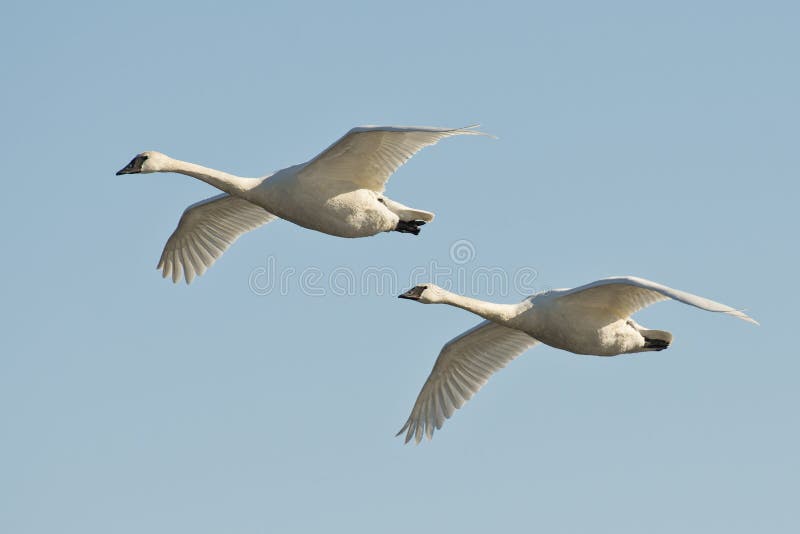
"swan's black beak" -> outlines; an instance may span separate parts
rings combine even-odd
[[[123,168],[116,172],[116,176],[127,174],[133,174],[141,172],[142,166],[147,159],[147,156],[139,155],[132,159],[130,163]]]
[[[417,286],[398,296],[398,298],[413,300],[419,300],[422,294],[426,288],[423,286]]]

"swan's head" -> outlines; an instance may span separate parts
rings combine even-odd
[[[398,296],[398,298],[413,300],[427,304],[430,303],[439,303],[444,301],[445,291],[440,287],[430,283],[417,285],[417,286]]]
[[[153,151],[147,151],[139,154],[135,157],[123,168],[118,171],[116,175],[143,173],[150,173],[168,170],[168,165],[171,160],[169,157],[161,153]]]

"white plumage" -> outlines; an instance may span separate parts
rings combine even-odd
[[[423,127],[396,127],[366,126],[354,128],[313,159],[305,163],[286,168],[261,178],[244,178],[169,157],[159,152],[149,151],[140,154],[116,174],[176,172],[205,181],[226,193],[190,206],[184,213],[176,229],[168,240],[158,265],[164,277],[170,276],[176,283],[183,275],[187,283],[205,271],[240,235],[279,217],[304,227],[337,236],[351,238],[371,236],[381,232],[394,231],[417,234],[420,226],[433,220],[434,213],[407,207],[382,195],[386,184],[396,169],[421,149],[447,137],[459,135],[487,135],[471,127],[454,129]]]
[[[418,443],[425,434],[431,440],[434,429],[439,429],[450,416],[465,403],[488,381],[491,376],[529,348],[539,342],[522,331],[500,325],[491,321],[484,321],[448,342],[442,349],[428,378],[418,396],[417,400],[407,421],[397,434],[407,431],[406,443],[413,437]]]
[[[646,329],[629,318],[632,314],[656,302],[673,299],[707,311],[723,313],[756,324],[754,320],[741,311],[717,302],[637,277],[615,277],[597,281],[574,289],[556,290],[534,295],[517,304],[497,304],[457,295],[432,284],[419,285],[400,296],[424,303],[443,303],[462,308],[483,317],[485,321],[450,341],[442,349],[430,374],[420,392],[408,419],[397,435],[406,432],[405,441],[413,439],[418,443],[424,435],[431,439],[435,430],[482,387],[492,375],[526,350],[540,342],[575,353],[608,356],[637,352],[663,350],[671,344],[672,334],[666,331]]]
[[[274,215],[246,200],[223,193],[189,206],[184,212],[175,231],[168,239],[157,266],[162,272],[164,277],[171,277],[174,283],[181,279],[181,269],[188,284],[197,276],[202,275],[224,252],[241,235],[275,219]]]

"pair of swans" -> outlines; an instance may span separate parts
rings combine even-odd
[[[340,237],[366,237],[389,231],[418,234],[422,225],[433,220],[435,214],[403,205],[384,196],[385,184],[398,167],[423,148],[447,137],[462,135],[488,135],[469,127],[454,129],[422,127],[367,127],[355,127],[312,160],[257,178],[243,178],[150,151],[138,154],[116,175],[175,171],[201,180],[224,192],[188,207],[165,245],[157,268],[176,283],[183,277],[187,284],[207,270],[238,237],[279,217],[304,227]],[[431,439],[434,431],[484,385],[492,374],[539,342],[574,353],[605,356],[667,349],[673,338],[669,332],[644,328],[630,318],[633,313],[656,302],[672,299],[706,310],[730,315],[757,324],[743,312],[710,300],[636,277],[617,277],[597,281],[577,288],[536,294],[517,304],[495,304],[451,293],[433,284],[418,285],[399,297],[425,303],[442,303],[462,308],[486,319],[444,345],[408,419],[397,435],[406,432],[405,441]]]

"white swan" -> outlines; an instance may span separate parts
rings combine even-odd
[[[433,213],[407,207],[383,195],[385,184],[396,169],[421,149],[447,137],[466,134],[487,135],[474,129],[477,125],[459,129],[367,126],[354,128],[310,161],[283,169],[261,178],[243,178],[198,165],[173,159],[159,152],[150,151],[139,154],[116,174],[175,172],[195,177],[225,192],[188,207],[167,242],[157,267],[164,277],[171,276],[174,283],[184,276],[188,285],[196,275],[202,275],[240,235],[280,217],[301,226],[332,235],[351,238],[371,236],[386,231],[418,234],[420,226],[434,219]]]
[[[672,340],[672,334],[665,331],[647,329],[629,318],[632,314],[656,302],[672,299],[709,311],[725,313],[752,323],[759,324],[742,312],[711,300],[636,277],[612,277],[572,289],[554,290],[534,295],[517,304],[495,304],[451,293],[433,284],[419,285],[398,297],[426,303],[444,303],[475,313],[486,320],[450,341],[443,347],[430,374],[418,395],[410,416],[397,435],[406,432],[405,443],[414,438],[418,444],[424,435],[431,439],[434,431],[484,385],[493,373],[539,342],[574,353],[605,356],[666,349]]]

